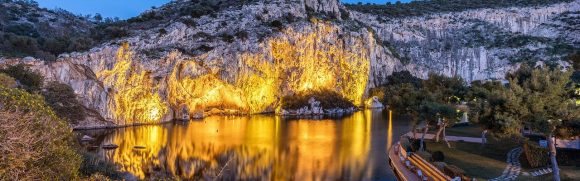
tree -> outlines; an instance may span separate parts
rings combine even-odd
[[[480,81],[473,81],[465,97],[468,102],[470,122],[482,127],[482,144],[486,144],[486,135],[489,130],[493,127],[493,116],[496,115],[496,111],[495,107],[502,103],[502,101],[498,101],[498,92],[503,91],[505,88],[501,82],[497,81],[488,81],[484,82]]]
[[[544,134],[547,138],[549,145],[550,160],[554,176],[554,180],[560,180],[558,166],[556,158],[557,151],[555,145],[555,138],[565,138],[579,135],[577,131],[570,131],[570,126],[576,126],[573,130],[578,130],[578,125],[580,125],[580,109],[569,96],[569,92],[572,87],[570,79],[571,71],[563,71],[559,69],[552,69],[542,68],[532,69],[528,67],[524,67],[515,73],[507,76],[509,82],[509,88],[499,95],[504,104],[499,104],[501,108],[496,108],[497,114],[493,117],[501,123],[497,125],[497,129],[494,131],[511,134],[518,133],[523,126],[528,127],[535,132]]]
[[[421,81],[423,100],[421,111],[419,111],[420,116],[427,124],[420,142],[423,142],[424,136],[428,131],[430,125],[435,125],[439,126],[436,136],[437,143],[442,132],[443,134],[443,138],[449,147],[451,146],[447,141],[445,132],[445,128],[456,121],[456,111],[454,104],[459,104],[467,92],[467,88],[463,79],[459,77],[448,77],[438,74],[430,73],[428,79]]]
[[[447,104],[438,104],[437,106],[437,110],[439,118],[439,121],[436,123],[439,128],[435,136],[436,142],[439,142],[439,139],[442,134],[443,139],[446,143],[449,148],[451,147],[449,143],[446,138],[446,127],[451,126],[455,123],[457,118],[457,114],[455,106]]]
[[[42,93],[45,99],[48,104],[56,113],[59,117],[66,120],[70,123],[76,123],[80,120],[83,120],[85,117],[85,107],[76,99],[76,95],[71,87],[65,84],[60,83],[56,82],[49,82]]]
[[[94,20],[99,23],[103,20],[103,18],[101,14],[97,13],[96,13],[94,17]]]
[[[408,118],[413,134],[413,138],[416,138],[416,128],[421,123],[419,120],[419,110],[426,94],[422,93],[420,88],[421,86],[422,80],[413,76],[410,72],[406,71],[396,72],[387,77],[387,84],[384,85],[371,91],[371,95],[378,96],[381,101],[382,99],[384,104],[389,106],[389,109],[393,109],[396,114]]]

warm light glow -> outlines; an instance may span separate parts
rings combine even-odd
[[[249,117],[227,116],[213,116],[205,118],[201,121],[192,121],[183,126],[154,125],[124,128],[105,138],[104,144],[114,144],[119,145],[119,149],[101,152],[105,158],[120,166],[121,171],[129,172],[142,179],[158,170],[165,170],[171,175],[175,175],[179,178],[189,180],[198,176],[213,178],[227,161],[232,158],[228,173],[235,174],[237,180],[287,180],[291,178],[299,180],[339,180],[344,177],[356,180],[368,180],[372,175],[365,175],[369,168],[365,166],[368,161],[371,148],[371,130],[372,120],[370,112],[358,112],[342,121],[330,120],[303,120],[285,121],[273,116],[256,115]],[[145,149],[136,149],[135,146],[143,146]]]
[[[302,30],[287,29],[282,31],[284,35],[266,40],[261,46],[262,52],[242,53],[236,56],[238,60],[227,62],[236,68],[232,70],[208,65],[197,60],[176,60],[167,77],[155,76],[153,70],[149,71],[138,63],[133,63],[132,54],[127,44],[120,47],[117,53],[116,62],[112,69],[104,70],[96,73],[98,78],[109,92],[110,99],[108,105],[111,116],[121,124],[158,122],[172,116],[182,117],[182,113],[196,114],[202,112],[237,114],[272,112],[279,106],[282,97],[289,94],[302,93],[314,90],[334,90],[357,105],[361,105],[368,81],[370,66],[370,52],[366,45],[375,41],[355,36],[347,36],[337,41],[336,37],[343,37],[336,26],[324,22],[318,22]],[[166,58],[176,57],[177,52],[172,52]],[[349,41],[348,47],[341,41]],[[223,75],[223,71],[230,71],[228,75]]]
[[[369,52],[363,47],[365,40],[355,39],[355,46],[348,48],[337,42],[331,43],[325,43],[329,37],[337,37],[335,27],[324,23],[318,23],[312,33],[297,32],[292,29],[284,30],[285,38],[275,38],[268,41],[263,48],[271,51],[266,54],[257,54],[245,53],[239,56],[240,62],[242,62],[237,79],[233,82],[222,81],[219,76],[206,73],[211,72],[194,60],[183,62],[177,65],[170,77],[169,84],[169,97],[171,105],[176,106],[185,104],[191,113],[201,110],[207,110],[212,108],[229,109],[247,113],[256,113],[275,110],[278,105],[278,101],[284,94],[323,89],[335,90],[358,105],[362,102],[370,68],[368,57]],[[269,61],[270,53],[275,61]]]
[[[389,118],[388,123],[387,140],[387,146],[386,150],[389,150],[391,147],[393,140],[393,132],[392,127],[393,129],[392,122],[392,110],[389,110],[388,115],[389,113],[388,117],[389,115],[388,120]]]
[[[148,72],[141,70],[133,64],[131,58],[132,54],[129,50],[127,45],[125,44],[119,48],[117,55],[117,62],[112,70],[107,70],[97,73],[97,77],[102,81],[105,87],[112,91],[108,94],[113,97],[109,102],[109,108],[112,112],[114,117],[118,122],[133,123],[143,123],[159,122],[164,115],[168,112],[168,108],[166,104],[158,94],[158,86]]]

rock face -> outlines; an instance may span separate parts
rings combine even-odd
[[[360,21],[373,28],[380,40],[385,42],[390,49],[394,50],[394,54],[405,63],[404,69],[408,70],[418,77],[426,78],[429,72],[435,72],[450,76],[460,76],[469,82],[474,80],[491,79],[503,79],[505,73],[517,68],[516,64],[530,60],[558,61],[566,54],[579,48],[580,33],[578,20],[580,7],[580,1],[576,0],[568,3],[562,3],[541,7],[490,9],[481,9],[450,13],[395,19],[386,19],[375,15],[352,12],[351,17]]]
[[[134,35],[105,43],[86,52],[78,52],[60,55],[56,62],[13,60],[0,59],[0,64],[26,63],[43,74],[47,79],[62,82],[71,86],[83,104],[116,125],[126,125],[161,122],[177,119],[201,118],[213,114],[239,114],[273,112],[279,105],[282,96],[323,89],[334,90],[357,105],[363,105],[369,89],[385,83],[386,77],[396,71],[408,70],[420,77],[424,77],[431,71],[447,75],[459,75],[469,81],[482,79],[499,78],[516,67],[503,55],[516,55],[522,48],[488,47],[482,45],[466,47],[456,38],[473,27],[492,26],[504,32],[530,35],[563,37],[568,42],[577,42],[577,30],[551,29],[545,23],[562,16],[562,12],[577,10],[579,2],[527,9],[477,10],[465,12],[384,21],[375,16],[356,12],[349,12],[335,0],[303,0],[297,1],[273,0],[269,1],[258,1],[195,18],[188,16],[164,20],[149,28],[132,30]],[[355,110],[321,110],[314,107],[304,111],[319,113],[335,113]],[[151,11],[162,14],[180,1]],[[535,49],[548,46],[544,44],[526,44],[526,48]],[[350,13],[350,20],[340,20],[341,13]],[[309,14],[318,14],[324,17],[335,17],[332,21]]]
[[[368,100],[365,103],[365,107],[370,109],[383,108],[384,108],[384,105],[380,102],[378,97],[374,96],[372,97]]]

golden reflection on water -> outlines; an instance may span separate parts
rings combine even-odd
[[[392,112],[390,109],[388,112],[388,123],[387,140],[387,150],[391,147],[393,140],[393,129],[392,116]]]
[[[107,136],[102,144],[115,144],[119,146],[117,150],[99,151],[105,158],[120,166],[121,171],[130,172],[139,178],[162,177],[170,176],[185,179],[253,179],[286,180],[290,179],[305,180],[327,180],[346,179],[351,180],[370,179],[373,170],[368,168],[370,158],[372,115],[370,111],[363,111],[339,120],[324,119],[320,120],[284,120],[279,117],[259,115],[247,117],[239,117],[227,116],[209,117],[202,120],[173,125],[157,125],[123,128]],[[388,134],[392,134],[391,128]]]

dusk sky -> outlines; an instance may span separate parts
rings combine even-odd
[[[99,12],[104,17],[118,17],[122,19],[133,17],[154,6],[158,7],[171,0],[36,0],[40,6],[50,9],[61,8],[76,14],[80,14],[84,15],[89,14],[93,15]],[[397,0],[342,0],[342,2],[349,3],[357,3],[357,2],[382,4],[388,1],[395,2]],[[407,2],[410,0],[401,0],[401,2]]]

